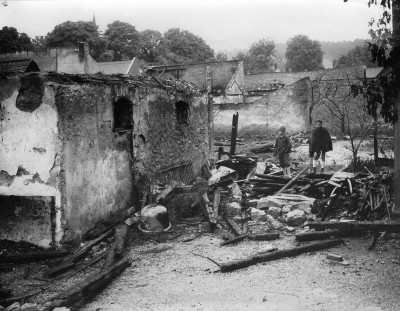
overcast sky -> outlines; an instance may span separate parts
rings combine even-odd
[[[14,0],[8,1],[0,0],[0,26],[12,26],[32,37],[39,35],[45,35],[53,29],[56,25],[66,21],[92,20],[94,13],[100,30],[104,31],[109,23],[118,20],[132,24],[140,31],[147,29],[157,30],[162,33],[171,28],[175,27],[187,30],[201,37],[217,52],[223,50],[246,49],[254,42],[262,38],[270,38],[279,43],[284,42],[295,35],[300,34],[308,35],[312,39],[323,41],[333,41],[352,40],[358,38],[368,38],[368,21],[373,17],[378,17],[381,11],[379,7],[368,8],[367,0],[350,0],[346,3],[341,0],[108,0],[41,0]]]

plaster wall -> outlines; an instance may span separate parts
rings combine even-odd
[[[0,213],[2,213],[0,228],[1,235],[10,239],[23,240],[36,243],[44,247],[48,247],[53,243],[59,242],[62,236],[62,230],[60,224],[60,193],[57,186],[58,178],[58,153],[60,149],[60,144],[57,125],[58,119],[57,109],[54,100],[54,90],[50,87],[44,88],[35,105],[28,101],[27,105],[21,104],[24,100],[18,96],[23,90],[27,84],[16,78],[0,80],[0,98],[1,102],[0,119]],[[34,212],[34,221],[28,217],[19,217],[20,221],[18,225],[6,226],[7,216],[12,224],[14,215],[32,215],[31,209],[25,210],[21,202],[28,202],[28,197],[38,197],[34,204],[38,213]],[[11,196],[15,196],[21,199],[5,200]],[[50,217],[50,212],[54,214],[53,221]],[[21,232],[29,232],[26,236]],[[53,198],[48,200],[39,198]],[[16,205],[12,205],[13,201]]]
[[[65,195],[62,200],[62,204],[64,212],[63,225],[67,230],[65,240],[79,240],[82,235],[93,227],[98,221],[107,219],[110,215],[124,208],[129,208],[132,203],[132,172],[131,151],[132,141],[130,132],[121,133],[113,131],[113,103],[119,95],[114,93],[113,88],[107,85],[75,84],[71,85],[60,85],[56,97],[56,103],[58,107],[60,116],[60,134],[62,135],[64,144],[62,158],[62,166],[64,171]]]
[[[251,103],[245,104],[215,105],[214,130],[216,134],[226,134],[230,133],[232,121],[232,115],[239,112],[239,121],[238,136],[249,135],[266,135],[273,134],[282,125],[286,127],[287,131],[291,134],[307,130],[309,128],[308,121],[308,110],[309,100],[308,83],[304,79],[294,84],[274,92],[269,93]]]

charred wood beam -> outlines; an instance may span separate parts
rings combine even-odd
[[[309,224],[310,228],[313,228],[317,230],[336,229],[344,231],[377,231],[381,232],[385,231],[392,232],[396,232],[396,233],[400,232],[400,222],[395,221],[375,222],[370,222],[366,221],[364,222],[314,222]]]
[[[28,253],[17,255],[1,255],[0,258],[0,263],[16,263],[20,264],[33,262],[38,261],[53,259],[60,258],[64,257],[70,254],[69,252],[65,250],[60,250],[62,251],[54,251],[42,252]]]
[[[219,245],[223,246],[231,244],[237,243],[246,239],[248,239],[256,241],[268,241],[273,240],[281,238],[280,237],[279,233],[267,233],[265,234],[245,235],[235,237],[226,241],[223,242]]]
[[[221,264],[220,265],[221,272],[228,272],[248,267],[259,263],[276,260],[278,259],[297,256],[301,254],[320,250],[340,245],[345,242],[341,239],[331,240],[322,242],[318,242],[304,246],[297,247],[283,250],[279,250],[269,253],[264,254],[260,254],[248,257],[244,259],[233,261]]]
[[[360,234],[364,234],[364,231],[362,231],[356,232],[352,231],[330,230],[328,231],[318,231],[312,232],[296,233],[295,237],[297,241],[307,241],[322,240],[336,238],[341,237],[352,236]]]

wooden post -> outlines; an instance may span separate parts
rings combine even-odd
[[[221,158],[224,152],[224,148],[222,146],[218,148],[218,160],[221,160]]]
[[[396,218],[400,218],[400,124],[398,120],[394,125],[395,131],[395,135],[394,170],[394,184],[395,202],[393,211],[392,215]],[[393,34],[396,41],[395,42],[396,45],[400,45],[399,41],[400,31],[400,1],[392,1],[392,14]],[[396,107],[398,112],[400,109],[400,92],[398,92],[395,102]]]
[[[237,137],[238,123],[239,113],[237,113],[233,115],[232,122],[231,142],[230,153],[232,155],[234,155],[236,151],[236,141]]]
[[[374,118],[374,153],[374,163],[376,167],[378,164],[378,156],[379,158],[378,149],[378,119],[376,115]]]

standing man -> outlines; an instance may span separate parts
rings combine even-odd
[[[278,157],[280,166],[283,169],[284,177],[290,177],[290,156],[289,154],[291,150],[292,145],[289,139],[285,134],[286,129],[284,128],[286,127],[281,126],[279,130],[275,145],[275,151]]]
[[[325,173],[324,172],[325,162],[325,156],[326,152],[333,150],[332,145],[332,141],[331,137],[329,133],[326,129],[322,127],[322,120],[315,120],[315,127],[312,132],[311,137],[309,143],[309,150],[310,158],[312,159],[313,173],[316,174],[316,169],[319,159],[321,158],[320,164],[321,166],[321,174]]]

